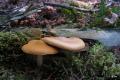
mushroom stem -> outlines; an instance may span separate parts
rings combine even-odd
[[[40,55],[38,56],[37,57],[37,65],[40,66],[43,64],[43,57],[44,56]]]

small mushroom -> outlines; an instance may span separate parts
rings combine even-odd
[[[45,37],[41,39],[43,40],[43,41],[50,45],[58,48],[67,50],[72,51],[78,51],[84,48],[85,46],[85,42],[84,44],[83,40],[80,39],[75,37],[68,38],[64,37]]]
[[[25,44],[22,48],[22,51],[25,53],[35,55],[37,55],[37,62],[38,66],[41,66],[43,61],[43,55],[57,54],[55,53],[59,52],[54,48],[50,46],[49,46],[41,40],[32,40],[27,43],[29,44]]]

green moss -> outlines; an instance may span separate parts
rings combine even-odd
[[[9,50],[13,48],[14,47],[20,46],[24,44],[27,40],[27,38],[24,34],[15,32],[0,32],[0,51],[3,51],[5,49]]]
[[[21,55],[20,53],[23,52],[21,50],[21,46],[26,43],[28,39],[27,36],[19,32],[0,32],[0,61],[2,61],[8,59],[10,56]]]
[[[95,45],[91,48],[89,52],[90,52],[90,62],[93,67],[94,70],[101,72],[101,75],[105,77],[115,77],[116,75],[120,75],[120,66],[117,66],[120,64],[116,64],[116,59],[115,55],[111,52],[107,51],[102,45],[95,44],[97,45]]]
[[[108,51],[104,48],[105,47],[99,44],[96,44],[92,47],[91,47],[88,54],[77,56],[74,55],[73,58],[72,64],[74,65],[74,69],[78,69],[75,71],[82,73],[79,75],[84,76],[84,79],[86,80],[97,79],[97,80],[101,79],[101,78],[105,80],[106,79],[111,78],[109,79],[115,78],[120,75],[120,64],[118,64],[116,63],[116,59],[115,55],[111,52]]]

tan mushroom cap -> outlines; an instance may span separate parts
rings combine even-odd
[[[25,53],[35,55],[42,55],[55,54],[58,52],[56,49],[50,46],[49,46],[41,40],[32,40],[27,43],[29,44],[27,44],[22,47],[22,51]]]
[[[85,42],[84,44],[83,40],[80,39],[75,37],[68,38],[64,37],[46,37],[42,38],[43,41],[52,46],[54,46],[58,48],[67,50],[72,51],[78,51],[84,48],[85,46]]]

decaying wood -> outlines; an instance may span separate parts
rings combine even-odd
[[[96,37],[100,33],[99,31],[98,32],[96,32],[96,30],[95,31],[91,31],[91,32],[90,31],[81,31],[80,29],[77,29],[77,28],[76,29],[74,28],[74,29],[67,29],[66,27],[65,29],[53,29],[51,31],[52,34],[55,34],[56,36],[65,36],[65,37],[80,37],[80,38],[89,38],[89,39],[94,39],[94,37]],[[94,34],[94,33],[97,33],[97,34]],[[89,32],[89,33],[88,33]],[[85,36],[84,36],[85,35]]]
[[[83,30],[82,28],[82,30],[78,28],[69,28],[69,25],[68,28],[64,28],[58,27],[55,28],[50,30],[50,32],[45,28],[46,29],[36,28],[36,31],[35,29],[33,30],[32,28],[32,32],[30,28],[28,28],[28,32],[29,32],[31,37],[32,34],[33,38],[35,36],[36,38],[40,38],[39,35],[40,31],[42,32],[46,32],[41,36],[50,36],[52,35],[57,36],[72,37],[78,37],[84,40],[91,40],[98,41],[104,45],[104,46],[108,47],[119,46],[120,44],[120,35],[119,37],[120,33],[120,30],[112,29],[113,30],[101,29],[96,29],[98,30],[93,29],[89,29]],[[14,29],[16,30],[11,30],[13,31],[22,32],[22,30],[18,29],[20,30]],[[24,32],[27,32],[25,29]],[[30,32],[29,31],[30,29]],[[52,34],[49,34],[50,33]]]
[[[39,35],[43,33],[43,32],[47,33],[51,34],[50,33],[57,36],[72,37],[76,37],[88,39],[88,38],[91,39],[95,39],[97,35],[102,34],[100,33],[105,33],[102,31],[98,31],[94,30],[90,31],[89,30],[83,31],[77,28],[56,28],[49,30],[45,28],[46,29],[38,28],[31,28],[25,27],[27,28],[23,27],[18,27],[20,28],[13,28],[9,31],[17,32],[21,32],[32,36],[41,36]],[[75,26],[74,24],[73,26]]]

